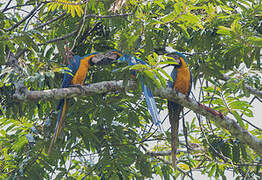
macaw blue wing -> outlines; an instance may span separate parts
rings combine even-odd
[[[68,65],[66,70],[65,71],[64,77],[63,79],[62,88],[65,88],[70,86],[74,75],[75,75],[80,65],[81,57],[77,55],[76,55],[71,59],[70,60],[70,64]]]
[[[141,79],[142,90],[145,97],[149,112],[155,125],[157,126],[159,131],[162,133],[164,133],[159,116],[158,111],[155,100],[154,99],[152,92],[148,86],[144,84],[143,80]],[[123,56],[118,59],[120,62],[123,61],[127,62],[130,65],[141,64],[147,65],[148,64],[144,61],[140,59],[123,54]]]
[[[173,88],[174,86],[174,85],[176,78],[177,74],[177,70],[178,69],[174,68],[171,73],[171,76],[173,80],[174,81],[168,80],[168,88]]]

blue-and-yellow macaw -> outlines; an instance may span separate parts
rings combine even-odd
[[[157,126],[159,131],[163,133],[164,133],[159,116],[158,111],[155,100],[154,99],[152,92],[148,86],[148,85],[143,82],[143,80],[141,80],[142,90],[145,97],[149,112],[155,125]],[[111,51],[119,55],[121,57],[117,60],[124,62],[122,61],[129,63],[127,64],[131,66],[137,64],[142,64],[146,65],[148,64],[144,61],[135,57],[124,54],[117,50],[115,50]]]
[[[107,64],[119,58],[119,55],[112,52],[111,54],[107,54],[106,56],[101,55],[97,53],[88,54],[88,55],[81,57],[77,55],[70,59],[70,63],[67,67],[66,73],[64,75],[62,86],[62,88],[65,88],[76,85],[83,85],[85,80],[87,76],[89,67],[95,64],[100,65]],[[62,129],[63,123],[68,105],[67,101],[69,99],[65,98],[61,100],[60,101],[58,107],[60,111],[58,117],[57,121],[54,135],[52,139],[48,150],[49,155],[51,151],[54,144]]]
[[[168,87],[174,89],[175,89],[181,93],[185,94],[187,97],[190,94],[192,85],[192,77],[187,61],[186,57],[182,54],[178,52],[174,52],[167,55],[171,57],[172,57],[178,65],[174,65],[174,68],[171,74],[171,76],[174,82],[168,81]],[[176,165],[176,157],[178,138],[179,118],[179,116],[183,108],[181,105],[170,101],[168,101],[169,121],[170,121],[171,129],[171,148],[172,148],[171,152],[172,160],[172,165],[174,169]]]

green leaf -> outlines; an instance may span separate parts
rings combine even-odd
[[[157,69],[169,79],[167,80],[171,80],[169,81],[173,82],[173,78],[164,70],[161,68]]]
[[[161,8],[165,10],[165,6],[161,3],[164,1],[160,0],[154,0],[154,3],[161,7]]]
[[[208,174],[208,177],[214,176],[213,175],[217,167],[217,165],[213,165],[210,170]]]
[[[239,123],[240,126],[244,128],[244,123],[241,116],[239,115],[237,111],[231,111],[231,112],[235,118],[236,118],[238,123]]]
[[[157,88],[161,88],[161,84],[156,77],[156,76],[153,72],[149,70],[146,70],[142,72],[144,73],[144,74],[153,81]]]
[[[169,14],[162,17],[161,20],[163,23],[169,23],[173,21],[177,18],[174,12],[173,12],[169,13]]]
[[[153,72],[157,77],[160,81],[161,85],[161,87],[166,87],[166,82],[165,78],[161,77],[163,76],[157,71],[158,70],[152,69]]]
[[[231,29],[223,26],[219,26],[217,32],[218,34],[227,35],[231,35]]]
[[[240,157],[240,149],[238,144],[236,143],[234,143],[232,147],[232,161],[236,163],[239,163]]]
[[[244,160],[247,160],[248,156],[247,155],[246,147],[247,149],[246,145],[245,145],[241,143],[239,145],[240,147],[242,156]]]
[[[255,46],[262,47],[262,37],[252,36],[253,37],[248,37],[248,42],[254,44]]]

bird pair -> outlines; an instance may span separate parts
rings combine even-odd
[[[123,54],[117,50],[113,50],[104,55],[102,54],[94,53],[90,54],[83,57],[77,56],[70,60],[70,64],[68,66],[67,73],[65,73],[63,81],[62,88],[70,87],[72,85],[83,85],[86,78],[89,67],[93,65],[98,65],[109,64],[115,61],[115,60],[127,62],[129,65],[142,64],[146,64],[145,62],[137,58],[127,55]],[[192,82],[192,78],[187,62],[186,57],[182,54],[178,52],[168,53],[168,56],[172,57],[176,64],[172,65],[174,66],[171,76],[173,81],[168,80],[168,87],[176,90],[188,96],[191,90]],[[169,119],[171,126],[171,146],[172,166],[175,167],[176,165],[176,155],[178,139],[179,115],[183,108],[182,106],[168,100]],[[155,101],[153,97],[152,92],[147,85],[142,81],[141,83],[143,92],[147,103],[148,108],[154,122],[157,126],[160,131],[163,131],[161,125],[159,118],[158,112]],[[55,133],[52,139],[49,147],[48,154],[50,154],[52,147],[61,131],[64,118],[67,107],[67,98],[63,98],[65,99],[60,100],[59,106],[60,110],[57,121]]]

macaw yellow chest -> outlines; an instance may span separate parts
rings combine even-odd
[[[182,67],[177,69],[177,74],[176,79],[174,85],[174,89],[178,90],[179,92],[187,95],[189,92],[191,84],[191,79],[190,79],[191,77],[190,72],[188,68],[189,67]]]
[[[90,67],[89,61],[94,55],[86,57],[80,61],[80,64],[78,69],[71,82],[71,84],[76,84],[83,85],[86,78],[88,72],[88,68]]]

